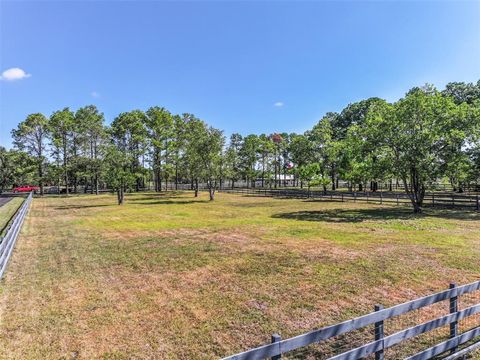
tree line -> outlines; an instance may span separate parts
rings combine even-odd
[[[31,114],[12,131],[14,149],[8,150],[0,147],[0,190],[23,184],[38,183],[42,195],[46,184],[56,186],[67,194],[80,190],[98,194],[101,189],[111,189],[117,193],[119,205],[123,203],[125,191],[140,191],[153,184],[155,190],[168,189],[167,184],[188,184],[198,197],[199,183],[206,184],[212,201],[219,186],[233,186],[240,180],[248,186],[276,187],[285,182],[286,176],[293,177],[293,184],[302,187],[320,186],[325,191],[329,188],[335,190],[340,180],[347,182],[349,189],[363,191],[369,186],[371,191],[376,191],[379,183],[388,184],[392,191],[393,182],[399,182],[408,194],[415,212],[420,212],[425,194],[440,179],[448,179],[455,191],[461,192],[467,187],[479,187],[480,181],[480,80],[476,83],[450,82],[441,92],[431,85],[413,88],[394,104],[379,98],[371,98],[350,104],[340,112],[329,112],[311,129],[302,134],[291,133],[255,134],[244,136],[237,133],[231,135],[227,144],[223,131],[214,128],[192,114],[175,115],[162,107],[152,107],[145,111],[137,110],[121,113],[107,126],[103,115],[93,104],[74,111],[68,108],[56,111],[48,117],[40,113]]]

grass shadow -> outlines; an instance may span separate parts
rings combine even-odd
[[[14,198],[12,197],[0,197],[0,207],[6,204],[11,200]]]
[[[433,210],[429,209],[420,214],[415,214],[409,209],[405,208],[401,209],[395,208],[375,208],[371,209],[335,209],[312,211],[302,211],[280,213],[272,215],[272,218],[285,219],[290,219],[302,221],[319,221],[341,223],[357,223],[365,221],[403,220],[423,218],[429,217],[462,220],[480,220],[480,213],[462,211],[458,210]]]
[[[78,209],[93,208],[102,207],[113,206],[115,205],[107,204],[99,204],[97,205],[64,205],[55,207],[55,210],[61,210]]]
[[[173,205],[171,204],[184,205],[198,203],[208,203],[211,201],[207,200],[183,200],[185,201],[179,200],[158,200],[156,201],[147,201],[149,202],[142,201],[138,201],[134,204],[149,205]]]
[[[128,201],[137,202],[153,200],[166,199],[177,198],[183,193],[179,191],[172,191],[170,192],[154,193],[142,196],[135,196],[138,194],[130,193],[125,194]]]

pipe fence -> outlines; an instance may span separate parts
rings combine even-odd
[[[19,208],[7,226],[7,229],[4,237],[0,237],[0,279],[5,271],[10,257],[21,229],[23,223],[30,206],[33,197],[33,193],[31,192]]]

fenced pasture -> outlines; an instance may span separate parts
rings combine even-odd
[[[116,206],[116,197],[107,194],[64,197],[48,196],[34,200],[8,268],[0,285],[0,358],[42,359],[47,358],[115,358],[206,359],[219,358],[268,343],[272,333],[279,333],[285,339],[371,312],[376,303],[389,307],[443,290],[451,282],[465,284],[478,280],[480,273],[480,214],[474,211],[428,208],[420,215],[413,215],[409,208],[370,202],[329,202],[285,198],[244,196],[220,192],[213,203],[203,191],[197,199],[189,192],[147,193],[127,194],[124,206]],[[361,329],[347,336],[341,335],[333,341],[300,349],[284,358],[319,358],[336,355],[372,339],[372,331]],[[448,313],[448,303],[442,302],[426,309],[418,309],[385,326],[385,337],[406,327],[428,321]],[[447,338],[449,326],[388,350],[390,356],[407,356]],[[459,310],[479,303],[479,296],[473,294],[460,299]],[[480,318],[476,315],[458,324],[463,331],[478,324]]]

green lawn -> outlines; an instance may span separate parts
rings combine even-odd
[[[451,280],[462,283],[478,280],[480,273],[480,214],[473,212],[427,210],[422,216],[414,216],[409,209],[370,204],[259,198],[219,193],[215,202],[209,202],[204,192],[197,200],[189,192],[181,193],[127,195],[124,206],[117,206],[112,195],[35,198],[9,267],[0,285],[0,358],[13,359],[78,358],[207,359],[216,358],[268,342],[271,333],[278,332],[287,337],[371,311],[377,302],[389,306],[446,288]],[[303,353],[301,357],[315,356],[315,350]]]
[[[5,228],[11,218],[24,200],[24,198],[22,197],[15,197],[2,206],[0,206],[0,236],[4,235]]]

